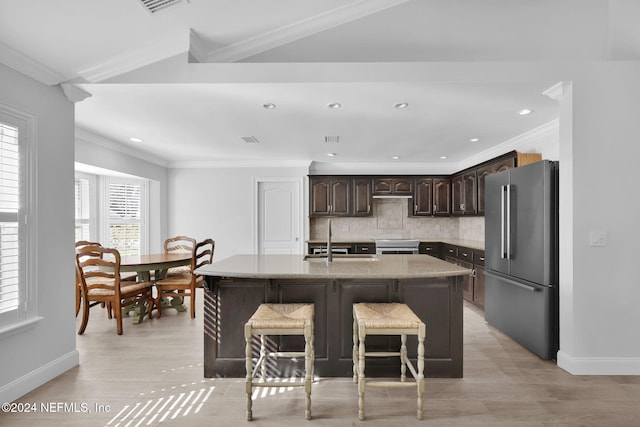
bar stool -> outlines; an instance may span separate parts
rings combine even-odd
[[[358,303],[353,305],[353,380],[358,383],[359,403],[359,420],[365,420],[365,407],[364,402],[365,390],[367,386],[390,387],[417,387],[417,416],[419,420],[423,419],[424,369],[424,343],[426,332],[425,324],[420,320],[406,304],[394,303]],[[365,380],[365,357],[377,357],[400,356],[400,382]],[[365,352],[365,340],[367,335],[401,335],[401,347],[399,352]],[[406,335],[416,335],[418,339],[417,356],[417,373],[411,361],[407,358]],[[416,382],[406,382],[406,369],[408,366]]]
[[[246,370],[247,421],[252,421],[252,392],[255,387],[304,387],[306,394],[306,408],[305,413],[306,419],[311,419],[311,388],[313,379],[314,361],[314,304],[261,304],[245,325],[244,331],[246,344],[245,352]],[[267,382],[266,373],[266,363],[269,357],[299,357],[304,355],[305,361],[305,377],[302,383]],[[265,342],[265,335],[303,335],[305,340],[304,352],[267,352]],[[260,355],[254,369],[252,368],[252,336],[260,336]],[[262,382],[253,382],[259,368]]]

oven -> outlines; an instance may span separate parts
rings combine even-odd
[[[419,245],[420,241],[411,239],[379,239],[375,240],[376,250],[376,254],[419,254]]]

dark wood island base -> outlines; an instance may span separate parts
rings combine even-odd
[[[394,279],[360,278],[270,278],[272,279],[219,276],[206,273],[204,312],[204,377],[245,377],[244,341],[243,326],[259,305],[266,302],[277,303],[315,303],[315,375],[321,377],[349,377],[353,376],[352,359],[352,304],[359,302],[401,302],[407,304],[427,325],[425,363],[425,377],[463,377],[463,305],[461,281],[462,275]],[[399,361],[397,357],[371,359],[367,364],[367,375],[374,377],[399,377]],[[398,351],[399,337],[373,336],[367,338],[367,351]],[[297,351],[304,347],[301,337],[283,337],[268,342],[271,347],[279,346],[280,351]],[[281,376],[303,370],[304,360],[293,362],[284,358],[278,365],[269,368],[278,370]],[[407,346],[409,357],[415,361],[417,343],[415,337],[408,337]],[[425,255],[414,256],[432,258]]]

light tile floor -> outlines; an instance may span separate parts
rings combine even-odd
[[[415,419],[416,401],[414,389],[369,389],[366,397],[367,420],[359,421],[357,415],[357,389],[350,378],[321,378],[313,385],[312,402],[313,420],[304,419],[304,392],[301,388],[258,391],[254,394],[254,421],[248,423],[245,418],[246,405],[243,379],[203,379],[202,355],[203,351],[202,298],[200,293],[197,318],[193,321],[187,313],[165,311],[161,319],[148,319],[136,326],[125,318],[124,335],[116,336],[114,320],[108,320],[102,309],[94,306],[85,335],[76,337],[81,364],[19,399],[20,403],[36,403],[39,412],[16,414],[0,413],[0,426],[169,426],[298,426],[302,425],[335,426],[640,426],[640,377],[624,376],[572,376],[549,361],[543,361],[485,323],[481,312],[468,304],[464,311],[464,379],[427,379],[423,421]],[[60,412],[42,412],[41,405],[49,405]]]

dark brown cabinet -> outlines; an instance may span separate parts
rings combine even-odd
[[[484,309],[485,301],[484,297],[485,293],[485,280],[484,275],[485,267],[485,262],[484,251],[474,250],[474,272],[473,276],[474,284],[474,293],[473,302],[480,308]]]
[[[484,215],[485,209],[485,177],[491,174],[514,168],[516,163],[516,158],[513,156],[497,160],[478,168],[477,170],[478,192],[478,214]]]
[[[439,242],[420,242],[419,247],[419,254],[423,254],[430,255],[437,258],[442,258],[442,244]]]
[[[479,165],[477,169],[477,206],[479,215],[484,215],[485,211],[485,179],[488,175],[532,163],[542,160],[541,154],[537,153],[522,153],[513,151],[506,154]]]
[[[351,214],[351,199],[352,177],[310,177],[310,216],[347,216]]]
[[[451,180],[452,190],[452,215],[475,215],[477,212],[477,183],[476,170],[474,169],[453,176]]]
[[[371,205],[372,189],[372,178],[362,178],[356,177],[353,180],[354,197],[353,195],[353,216],[368,216],[372,215]]]
[[[448,178],[433,178],[433,216],[451,216],[451,180]]]
[[[353,253],[358,254],[375,254],[376,252],[375,243],[355,243],[353,246]]]
[[[417,178],[415,182],[413,216],[432,216],[434,208],[433,199],[433,178]]]
[[[427,177],[420,177],[415,179],[414,190],[413,216],[450,216],[451,210],[451,181],[449,178]]]
[[[243,326],[261,303],[314,303],[315,371],[322,377],[346,377],[352,375],[353,322],[352,305],[359,302],[406,303],[429,327],[429,344],[425,350],[425,375],[431,377],[462,377],[462,298],[457,277],[443,277],[420,279],[260,279],[222,278],[206,276],[204,322],[204,377],[245,377],[245,345]],[[398,373],[398,364],[389,358],[375,358],[371,363],[367,362],[367,371],[371,376],[390,377]],[[276,336],[268,336],[267,346],[282,351],[298,351],[305,347],[300,336]],[[396,336],[369,336],[366,347],[378,351],[397,351],[400,345],[400,338]],[[304,358],[293,361],[284,358],[276,361],[269,369],[287,372],[303,368]],[[417,347],[415,337],[407,337],[408,356],[415,361]]]
[[[448,244],[444,244],[444,248],[442,258],[449,262],[459,265],[472,271],[471,275],[463,277],[461,282],[462,288],[463,298],[484,310],[484,251],[465,247]]]
[[[383,178],[374,178],[373,183],[373,195],[413,195],[413,177],[385,177]]]

